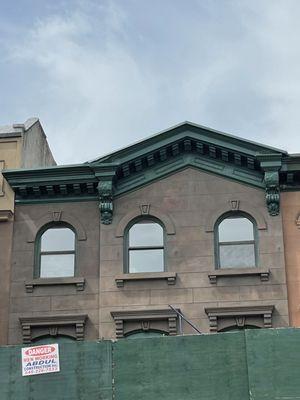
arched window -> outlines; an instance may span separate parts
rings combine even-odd
[[[75,268],[75,232],[68,226],[64,224],[60,225],[53,225],[44,230],[42,230],[37,240],[37,264],[36,275],[41,278],[66,277],[70,277],[74,276]]]
[[[153,219],[142,219],[137,221],[128,228],[127,235],[126,245],[127,259],[126,272],[132,273],[149,272],[160,272],[164,271],[164,230],[160,223]]]
[[[216,228],[217,266],[219,268],[250,268],[256,266],[256,226],[248,216],[244,214],[238,213],[237,214],[233,213],[221,218],[217,224]]]

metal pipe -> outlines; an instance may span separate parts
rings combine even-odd
[[[191,322],[180,313],[177,309],[170,305],[168,305],[173,311],[177,313],[177,315],[190,325],[198,334],[202,334],[202,332]]]

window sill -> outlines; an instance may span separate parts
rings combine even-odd
[[[209,279],[211,284],[217,284],[217,279],[220,277],[224,278],[225,277],[231,277],[252,276],[260,276],[260,280],[263,281],[268,281],[270,272],[268,269],[257,268],[253,267],[254,268],[241,268],[237,269],[233,268],[227,269],[220,269],[216,270],[213,272],[208,274]]]
[[[32,293],[34,289],[35,286],[44,286],[65,285],[75,285],[77,291],[84,291],[85,279],[81,277],[60,277],[58,278],[38,278],[31,281],[29,281],[25,282],[25,286],[27,294],[28,293]]]
[[[123,287],[125,282],[128,281],[134,281],[155,280],[166,280],[169,286],[170,285],[174,285],[176,281],[177,274],[173,272],[149,272],[145,273],[131,273],[119,275],[115,278],[116,286],[119,287]]]

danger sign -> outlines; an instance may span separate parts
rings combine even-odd
[[[43,345],[37,346],[32,347],[22,348],[22,376],[29,376],[48,373],[56,372],[60,371],[59,356],[58,344],[51,344],[47,345]]]

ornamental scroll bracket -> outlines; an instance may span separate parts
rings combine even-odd
[[[112,223],[113,213],[113,184],[112,179],[108,179],[110,180],[101,180],[98,185],[97,187],[99,199],[100,218],[102,223],[105,225],[108,225]]]
[[[282,163],[281,158],[281,154],[260,154],[256,156],[260,162],[261,167],[264,172],[264,179],[266,195],[265,194],[267,208],[270,215],[275,216],[279,215],[280,209],[280,200],[279,177],[279,171],[281,167]]]

